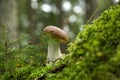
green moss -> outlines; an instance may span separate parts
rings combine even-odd
[[[48,73],[46,80],[116,80],[120,79],[120,68],[119,70],[120,62],[119,64],[120,60],[120,5],[115,5],[117,6],[112,7],[111,6],[109,10],[107,10],[103,13],[101,15],[98,19],[94,20],[93,24],[89,24],[84,26],[84,28],[77,36],[74,42],[69,44],[68,52],[70,53],[69,58],[65,59],[68,60],[68,63],[66,63],[67,67],[65,67],[62,71],[52,74],[54,73]]]

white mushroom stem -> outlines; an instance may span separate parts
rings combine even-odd
[[[59,43],[50,43],[49,41],[48,48],[48,55],[47,53],[48,62],[51,62],[56,60],[62,57],[62,56]]]
[[[63,30],[55,26],[46,26],[43,30],[43,32],[48,33],[50,37],[52,40],[51,42],[51,39],[49,43],[48,44],[48,50],[47,61],[50,62],[56,61],[58,59],[62,58],[62,53],[61,55],[60,47],[59,43],[64,43],[68,41],[68,37],[67,33]]]

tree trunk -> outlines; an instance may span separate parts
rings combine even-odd
[[[28,0],[26,5],[26,9],[28,18],[30,24],[28,28],[27,27],[27,32],[30,36],[31,38],[30,43],[33,44],[37,44],[38,40],[37,35],[36,37],[35,31],[37,27],[37,19],[34,17],[35,15],[36,14],[34,9],[32,9],[31,5],[31,1]]]
[[[56,0],[56,6],[59,11],[57,23],[58,25],[57,26],[61,28],[63,28],[63,17],[62,4],[62,0]]]
[[[0,0],[0,26],[3,25],[7,25],[8,29],[9,36],[8,34],[9,37],[9,40],[12,41],[16,39],[17,37],[17,7],[16,0]]]

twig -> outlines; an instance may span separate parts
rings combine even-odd
[[[50,70],[46,73],[39,77],[37,80],[44,80],[45,79],[47,74],[50,73],[56,73],[61,71],[68,65],[64,64],[61,64],[60,66],[53,68],[55,69]]]
[[[89,19],[86,24],[89,24],[92,19],[95,15],[96,13],[99,9],[104,1],[102,2],[100,2],[102,3],[98,5],[98,6]]]
[[[4,39],[4,44],[5,54],[4,58],[5,56],[5,61],[8,54],[8,43],[9,45],[8,34],[7,27],[4,25],[2,25],[3,29]]]

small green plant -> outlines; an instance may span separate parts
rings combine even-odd
[[[7,26],[4,26],[4,25],[0,27],[0,33],[1,31],[0,36],[0,80],[26,80],[34,69],[35,69],[36,66],[36,68],[44,66],[46,62],[46,56],[45,51],[47,48],[46,44],[45,43],[45,39],[44,41],[43,39],[43,43],[40,43],[36,45],[28,44],[29,43],[25,41],[28,40],[29,40],[29,35],[25,34],[21,36],[21,37],[14,41],[10,42],[9,39],[8,33],[7,30]],[[26,42],[26,46],[24,43],[24,45],[20,44],[24,42]],[[41,37],[40,41],[42,41],[43,38],[44,40],[44,37]],[[17,48],[16,46],[17,44]]]

